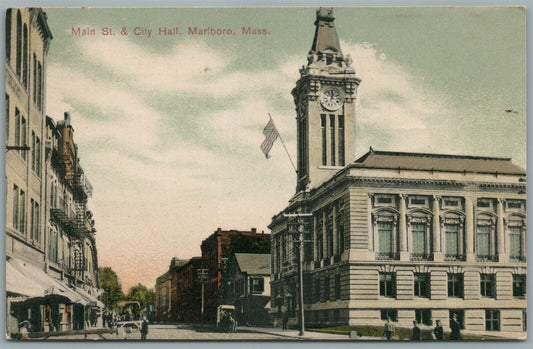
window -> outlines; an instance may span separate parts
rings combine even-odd
[[[478,249],[478,256],[483,257],[492,255],[491,250],[491,227],[487,225],[478,225],[477,227]]]
[[[21,117],[19,109],[16,106],[15,108],[15,146],[20,146],[20,136],[21,132],[20,127],[20,123]]]
[[[336,144],[335,133],[335,115],[330,115],[330,129],[331,149],[331,166],[335,166],[336,164],[336,156],[335,158],[336,147],[335,142]]]
[[[13,227],[15,230],[19,230],[19,219],[20,221],[19,214],[19,189],[17,185],[14,185],[12,194],[13,196],[13,217],[12,221]]]
[[[526,293],[526,275],[524,274],[513,274],[513,296],[519,298],[525,297]]]
[[[430,277],[429,273],[415,273],[414,276],[414,296],[419,297],[429,298],[430,294]]]
[[[381,273],[379,274],[380,282],[380,296],[385,297],[390,297],[394,298],[396,295],[396,291],[395,286],[396,282],[394,273]]]
[[[24,23],[23,32],[23,59],[22,57],[23,63],[22,78],[23,84],[27,89],[28,85],[28,30],[27,25],[28,24]]]
[[[521,258],[522,256],[523,249],[522,248],[522,226],[518,225],[514,225],[516,226],[510,226],[508,227],[510,243],[510,256],[512,260],[516,260]]]
[[[344,128],[344,116],[339,114],[338,119],[338,136],[339,158],[338,165],[340,166],[344,166],[345,164],[345,159]]]
[[[385,321],[389,319],[394,322],[397,321],[397,310],[389,309],[382,309],[380,312],[380,314],[381,320],[385,320]]]
[[[419,323],[425,325],[431,325],[431,310],[429,309],[416,309],[415,312],[415,320]]]
[[[37,62],[37,105],[39,109],[42,107],[42,67],[40,62]]]
[[[411,228],[413,255],[423,256],[426,252],[426,224],[417,223],[415,224],[411,224]]]
[[[26,146],[27,144],[27,133],[26,120],[22,115],[21,120],[21,127],[20,125],[21,132],[21,136],[20,134],[21,139],[20,140],[21,144],[18,145],[22,146]],[[28,159],[27,158],[27,152],[24,150],[20,150],[21,155],[24,160]]]
[[[343,205],[342,200],[337,208],[335,225],[337,234],[337,253],[341,255],[345,248],[344,221],[344,214]]]
[[[49,258],[51,262],[57,263],[58,259],[58,245],[57,232],[52,230],[51,232],[50,230],[49,250]]]
[[[26,215],[25,196],[25,192],[21,190],[20,189],[19,194],[20,210],[18,228],[19,226],[19,231],[20,231],[24,234],[26,234]]]
[[[257,293],[262,293],[264,290],[264,278],[260,277],[253,277],[255,278],[250,278],[250,291],[252,294]]]
[[[480,285],[481,295],[484,297],[489,297],[494,298],[495,278],[494,274],[481,274],[480,277]]]
[[[5,112],[5,116],[6,120],[5,119],[6,125],[5,123],[6,130],[5,143],[8,144],[9,144],[9,136],[10,116],[10,98],[8,94],[6,92],[5,97],[5,108],[6,108]]]
[[[21,77],[22,59],[22,22],[20,10],[18,11],[17,12],[16,33],[16,74],[19,78]]]
[[[341,299],[341,278],[339,274],[336,274],[335,277],[335,299],[337,300]]]
[[[315,302],[320,302],[321,298],[320,297],[320,292],[321,288],[320,283],[320,278],[316,278],[318,279],[315,279]]]
[[[410,197],[409,198],[409,206],[417,206],[415,207],[424,206],[428,206],[428,198],[423,196],[412,196]]]
[[[510,209],[522,209],[522,202],[518,200],[508,200],[507,203],[507,208]]]
[[[11,52],[11,36],[12,16],[12,10],[7,8],[6,13],[6,64],[10,64]]]
[[[393,226],[391,222],[379,222],[378,225],[379,253],[390,255],[392,255],[393,251],[392,237],[393,231]]]
[[[480,208],[491,208],[492,206],[492,200],[490,199],[479,199],[477,203],[477,207]]]
[[[448,276],[448,297],[457,298],[462,298],[463,296],[463,276],[462,274],[454,273],[449,273]]]
[[[329,301],[330,299],[330,280],[329,276],[326,276],[324,279],[324,301]]]
[[[486,320],[486,330],[489,331],[499,331],[500,329],[500,312],[497,310],[486,310],[485,318]]]
[[[327,133],[326,126],[326,116],[325,114],[321,114],[321,124],[322,144],[322,165],[325,166],[327,165],[327,152],[326,133]]]
[[[382,204],[392,204],[392,198],[390,197],[378,197],[377,199],[377,203]]]
[[[459,252],[459,226],[455,224],[445,224],[444,228],[445,234],[445,251],[446,257],[451,258],[458,258]]]

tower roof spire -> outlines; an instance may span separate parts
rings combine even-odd
[[[317,10],[315,23],[316,28],[313,43],[311,49],[312,53],[316,54],[330,50],[342,57],[342,53],[337,33],[334,25],[333,8],[322,8],[322,7]]]

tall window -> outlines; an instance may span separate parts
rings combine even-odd
[[[344,166],[345,164],[345,142],[344,137],[345,139],[344,132],[344,116],[339,114],[338,119],[338,157],[339,157],[338,161],[338,165],[340,166]]]
[[[477,227],[478,249],[478,256],[483,257],[490,256],[491,254],[491,227],[488,225],[478,225]]]
[[[519,298],[521,298],[525,297],[526,293],[526,275],[524,274],[513,274],[513,296]]]
[[[430,294],[430,275],[427,273],[415,273],[414,276],[414,294],[416,297],[420,297],[429,298]]]
[[[13,218],[12,222],[14,230],[19,230],[19,220],[20,222],[19,213],[19,189],[17,185],[14,185],[12,194],[13,196]]]
[[[33,89],[32,87],[33,95],[33,100],[35,104],[37,101],[37,59],[35,53],[33,53],[33,68],[32,72],[33,78]]]
[[[315,302],[320,302],[321,298],[320,291],[321,291],[320,278],[316,278],[315,281],[315,293],[314,291],[315,298]]]
[[[340,274],[336,274],[335,277],[335,298],[336,300],[341,299],[341,279]]]
[[[326,276],[324,279],[324,301],[329,301],[330,299],[330,280],[329,276]]]
[[[520,226],[509,226],[508,229],[509,233],[510,247],[510,255],[511,259],[519,259],[522,255],[522,227]]]
[[[415,320],[419,323],[425,325],[432,325],[431,320],[431,310],[429,309],[416,309],[415,312]]]
[[[379,250],[380,254],[392,256],[393,252],[393,241],[392,237],[393,231],[393,226],[392,222],[378,222],[377,226],[378,228]]]
[[[35,216],[35,202],[32,198],[30,201],[30,209],[31,213],[30,220],[31,220],[30,225],[30,238],[33,239],[34,239],[34,232],[36,227]]]
[[[495,279],[494,274],[481,274],[480,277],[480,284],[481,296],[486,297],[494,297],[495,281]]]
[[[16,106],[15,109],[15,144],[16,146],[20,146],[21,145],[20,142],[21,131],[20,126],[21,117],[19,109]]]
[[[6,13],[6,64],[10,65],[11,51],[11,36],[12,16],[12,10],[7,8]]]
[[[49,257],[52,262],[57,263],[58,259],[58,252],[57,254],[58,247],[57,240],[58,242],[57,236],[57,232],[52,230],[51,232],[50,230],[49,250]]]
[[[8,94],[6,92],[5,97],[5,119],[6,125],[5,123],[6,130],[5,143],[8,144],[9,144],[9,140],[10,120],[10,98]]]
[[[326,116],[325,114],[321,114],[321,124],[322,144],[322,165],[325,166],[327,165],[327,141],[326,136],[327,132],[326,127]]]
[[[317,234],[316,238],[316,242],[317,260],[320,261],[323,259],[323,215],[321,211],[319,211],[318,214],[317,221],[316,234]]]
[[[417,223],[415,224],[411,224],[412,245],[413,251],[414,256],[421,256],[425,255],[426,251],[426,224]]]
[[[446,242],[445,246],[446,248],[445,253],[447,257],[457,258],[459,254],[459,226],[455,224],[445,224],[445,242]]]
[[[26,213],[25,196],[25,192],[22,190],[19,191],[20,195],[19,199],[20,203],[19,226],[18,224],[18,226],[20,231],[25,235],[26,233]]]
[[[486,330],[489,331],[499,331],[500,329],[500,312],[497,310],[486,310],[485,318],[486,320]]]
[[[331,150],[331,166],[335,166],[336,164],[336,156],[335,158],[336,147],[335,142],[336,144],[335,133],[335,115],[330,115],[330,126]]]
[[[16,73],[19,78],[21,77],[22,69],[22,40],[23,42],[22,35],[22,22],[20,10],[17,11],[17,15],[16,32],[17,30],[16,37]]]
[[[22,78],[23,84],[27,89],[28,85],[28,32],[27,25],[28,24],[24,23],[23,32],[23,59],[22,57],[23,63]]]
[[[23,117],[21,117],[21,144],[19,145],[24,146],[28,145],[27,144],[27,130],[26,119]],[[27,160],[27,151],[23,150],[20,150],[21,155],[24,160]]]
[[[395,274],[393,273],[381,273],[379,274],[380,282],[380,296],[385,297],[392,297],[392,298],[396,297],[396,283]]]
[[[41,110],[42,104],[42,86],[43,82],[42,73],[42,67],[40,62],[37,62],[37,78],[38,82],[37,89],[37,105]]]
[[[457,298],[462,298],[463,296],[463,276],[462,274],[454,273],[449,273],[448,276],[448,297]]]

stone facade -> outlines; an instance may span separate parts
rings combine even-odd
[[[301,76],[293,93],[297,106],[297,123],[305,122],[306,127],[297,127],[299,139],[306,140],[298,143],[299,169],[304,168],[298,178],[297,191],[286,209],[273,217],[270,227],[272,236],[272,313],[288,311],[291,323],[296,323],[299,306],[296,255],[298,250],[287,213],[312,213],[305,226],[304,261],[304,301],[305,321],[307,326],[383,326],[387,318],[391,318],[397,326],[410,328],[414,319],[424,328],[431,328],[438,319],[449,331],[449,319],[456,313],[465,331],[483,332],[525,331],[526,307],[526,172],[509,159],[467,156],[376,151],[372,149],[362,157],[339,168],[331,167],[335,148],[339,160],[339,143],[333,144],[334,140],[353,143],[356,129],[347,122],[355,122],[355,111],[351,104],[356,92],[346,85],[352,81],[354,89],[360,83],[351,69],[345,68],[351,63],[342,54],[334,28],[332,12],[322,9],[317,12],[315,40],[308,58],[308,65],[300,70]],[[324,96],[333,85],[342,95],[337,101],[330,102],[333,95]],[[345,128],[334,128],[338,124],[339,115],[343,115]],[[345,145],[346,156],[355,148]],[[307,106],[303,109],[299,103],[306,100]],[[320,39],[328,43],[319,45]]]

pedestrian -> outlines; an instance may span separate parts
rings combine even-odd
[[[440,320],[437,320],[436,322],[436,326],[433,330],[433,333],[436,340],[443,340],[443,328]]]
[[[421,331],[417,324],[417,321],[413,321],[413,325],[412,340],[421,340]]]
[[[388,317],[384,327],[384,333],[387,340],[392,340],[394,335],[395,328],[391,321],[390,317]]]
[[[146,339],[148,332],[148,322],[146,318],[146,316],[143,320],[141,328],[141,340],[146,340]]]
[[[27,340],[29,339],[28,335],[29,331],[29,329],[31,326],[30,322],[27,320],[23,320],[19,325],[20,340]]]
[[[450,327],[451,331],[449,340],[460,340],[461,338],[460,329],[460,325],[458,321],[458,318],[456,313],[454,313],[450,322]]]
[[[282,325],[282,329],[285,330],[287,329],[288,321],[288,312],[284,312],[283,314]]]

